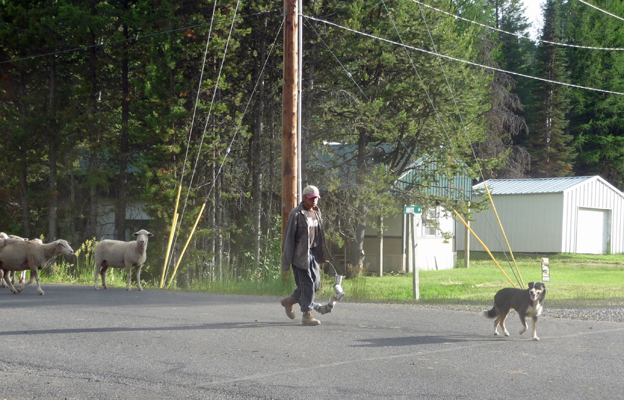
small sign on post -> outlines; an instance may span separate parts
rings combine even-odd
[[[550,276],[549,259],[547,258],[542,258],[542,269],[543,281],[545,282],[549,282],[550,280]]]
[[[405,206],[404,210],[404,214],[408,215],[411,214],[421,214],[422,212],[422,207],[420,206]]]

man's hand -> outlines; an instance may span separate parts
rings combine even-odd
[[[282,277],[282,284],[285,284],[285,282],[288,277],[290,273],[290,270],[285,270],[287,271],[282,271],[281,275]]]

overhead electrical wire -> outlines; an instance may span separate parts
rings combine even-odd
[[[204,140],[217,93],[223,67],[226,59],[227,53],[235,22],[240,0],[237,0],[236,6],[225,46],[222,61],[215,82],[215,86],[213,90],[212,97],[208,113],[201,137],[200,143],[198,147],[197,154],[190,180],[189,181],[189,189],[187,193],[182,214],[179,221],[182,221],[187,204],[190,191],[196,170],[202,150]],[[196,220],[195,224],[190,233],[186,244],[177,262],[168,286],[170,285],[174,277],[184,253],[193,235],[200,218],[206,205],[206,202],[204,202]],[[190,132],[189,134],[189,145],[190,143]],[[215,10],[216,8],[216,0],[215,1]]]
[[[207,37],[203,61],[199,79],[197,93],[193,110],[193,113],[187,141],[184,161],[182,165],[182,170],[180,176],[180,180],[176,202],[174,212],[172,216],[172,227],[170,233],[169,243],[167,248],[163,270],[161,278],[160,287],[162,288],[166,276],[169,263],[169,257],[172,244],[174,249],[176,244],[178,235],[176,229],[177,229],[179,200],[182,188],[190,146],[199,100],[203,78],[212,31],[214,16],[216,11],[217,1],[215,0],[209,29]],[[190,180],[182,213],[183,218],[190,191],[195,170]],[[171,240],[175,235],[175,241]],[[182,221],[180,217],[180,225]]]
[[[439,8],[428,5],[417,0],[410,0],[417,4],[454,18],[498,32],[517,37],[522,39],[531,40],[539,43],[543,43],[552,45],[572,48],[596,50],[611,51],[624,51],[624,48],[610,48],[586,46],[555,42],[539,39],[531,39],[530,37],[517,33],[510,32],[465,18],[440,9]],[[582,0],[578,0],[580,1],[584,3]]]
[[[479,169],[480,176],[484,180],[484,176],[473,146],[467,133],[467,129],[456,101],[455,95],[445,70],[438,53],[436,44],[430,31],[424,14],[419,4],[419,10],[431,42],[443,75],[461,124],[473,154],[476,163]],[[450,150],[454,153],[458,160],[460,159],[446,129],[443,124],[423,82],[406,47],[403,47],[418,78],[426,94],[429,101],[449,143]],[[406,45],[405,44],[392,16],[385,3],[385,0],[382,0],[383,5],[398,36],[401,44]],[[521,280],[519,277],[519,270],[517,276],[516,273],[510,265],[512,271],[519,285],[522,287]],[[513,284],[507,275],[502,270],[498,263],[494,260],[497,265],[501,270],[506,278]],[[488,217],[488,221],[491,228],[491,223]]]
[[[601,12],[605,13],[605,14],[620,20],[624,22],[624,18],[608,12],[598,7],[586,2],[582,0],[578,0],[579,2],[584,4]]]
[[[227,148],[226,153],[221,161],[219,168],[216,174],[217,178],[220,175],[224,164],[231,152],[231,149],[239,133],[242,120],[247,113],[263,72],[270,58],[272,53],[276,46],[277,40],[282,30],[284,19],[282,19],[282,22],[269,51],[269,53],[267,57],[252,91],[249,97],[244,110],[239,119],[236,130]],[[216,182],[213,182],[205,198],[204,202],[195,222],[194,226],[185,245],[185,246],[178,259],[174,272],[169,281],[168,287],[171,285],[177,269],[183,257],[185,251],[191,239],[197,225],[200,219],[204,209],[215,186]],[[195,167],[196,169],[197,164],[196,162]],[[234,20],[232,26],[233,28]]]
[[[476,163],[479,168],[481,178],[485,183],[485,178],[465,125],[455,98],[454,92],[449,81],[445,70],[440,58],[438,57],[438,61],[446,83],[452,98],[464,132],[473,154]],[[508,242],[507,242],[510,253],[516,269],[515,271],[509,260],[505,251],[497,235],[494,235],[504,255],[511,270],[515,277],[517,282],[522,289],[523,287],[523,280]],[[436,54],[439,54],[432,34],[427,23],[425,15],[419,2],[417,2],[419,5],[419,10],[433,47]],[[492,198],[486,185],[485,187],[494,212],[498,220],[502,232],[506,241],[506,236],[497,214]],[[494,229],[488,215],[485,214],[486,219],[492,231],[494,231]],[[391,15],[387,7],[386,10],[391,19],[392,19]],[[462,222],[465,223],[465,222],[462,218]],[[506,274],[504,275],[509,279]],[[471,229],[470,231],[474,233]]]
[[[399,43],[395,41],[383,38],[342,26],[335,23],[324,20],[307,15],[303,17],[357,34],[395,45],[400,46],[430,55],[441,57],[452,61],[459,62],[481,68],[505,73],[526,78],[559,85],[598,92],[607,94],[624,95],[624,92],[619,92],[600,89],[551,80],[524,74],[514,72],[469,61],[441,54],[439,54],[412,46]]]

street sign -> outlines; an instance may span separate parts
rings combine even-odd
[[[422,212],[422,207],[420,206],[405,206],[404,213],[405,214],[421,214]]]

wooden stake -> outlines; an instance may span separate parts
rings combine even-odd
[[[164,279],[166,275],[168,260],[172,243],[172,239],[174,235],[177,224],[178,213],[177,212],[182,188],[182,184],[180,184],[177,196],[173,217],[171,230],[164,264],[162,276],[161,277],[160,288],[162,288],[164,283]]]
[[[498,222],[502,233],[507,245],[519,278],[520,280],[520,284],[521,288],[524,288],[524,284],[521,276],[516,262],[511,248],[505,233],[501,222],[494,204],[490,193],[486,183],[484,183],[484,186],[488,195],[489,199]]]
[[[490,251],[487,247],[476,234],[468,225],[456,210],[454,210],[455,213],[458,217],[470,231],[474,236],[482,245],[484,248],[488,253],[499,269],[511,284],[513,288],[516,288],[514,284],[500,266]]]
[[[204,203],[198,215],[194,225],[191,232],[190,233],[187,241],[182,251],[174,269],[173,273],[168,285],[167,284],[167,289],[169,288],[174,278],[177,271],[179,265],[188,246],[196,229],[198,223],[201,218],[206,205],[206,203]]]

